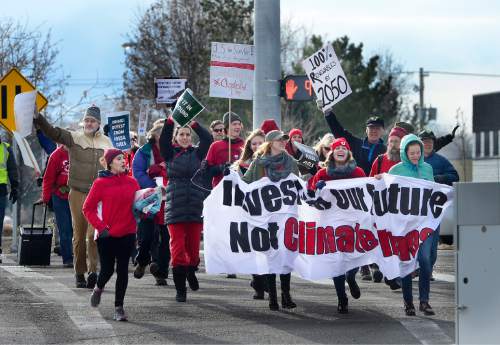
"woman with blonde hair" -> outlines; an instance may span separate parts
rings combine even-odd
[[[330,146],[335,138],[333,134],[329,133],[326,133],[313,148],[315,148],[314,149],[318,155],[319,159],[319,164],[322,168],[326,166],[326,162],[328,155],[330,152]]]

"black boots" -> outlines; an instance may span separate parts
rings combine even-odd
[[[256,274],[252,275],[252,280],[250,284],[253,289],[255,290],[255,295],[254,293],[253,299],[259,300],[263,300],[264,298],[264,294],[265,290],[266,280],[264,275],[254,275]]]
[[[195,274],[196,267],[194,266],[187,266],[187,279],[189,286],[192,291],[197,291],[199,288],[199,283]]]
[[[269,292],[268,290],[269,296],[269,306],[270,310],[276,311],[279,310],[279,306],[277,298],[276,281],[276,275],[274,274],[266,274],[266,278],[268,286]]]
[[[176,266],[178,267],[173,267],[172,271],[173,273],[173,278],[177,293],[176,294],[176,301],[179,302],[186,302],[186,296],[187,292],[186,285],[186,278],[187,274],[185,266]]]
[[[281,274],[280,277],[281,288],[282,294],[282,307],[285,309],[291,309],[296,307],[297,305],[293,301],[290,294],[290,288],[291,274]]]
[[[344,299],[339,299],[338,306],[338,313],[343,314],[347,314],[348,312],[348,299],[346,298]]]

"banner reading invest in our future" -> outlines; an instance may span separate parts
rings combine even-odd
[[[382,179],[365,178],[331,181],[314,196],[308,195],[304,181],[292,174],[285,179],[275,183],[266,177],[250,184],[244,183],[236,173],[231,173],[214,189],[204,204],[204,242],[206,270],[208,274],[229,273],[254,274],[297,272],[303,278],[313,280],[338,276],[353,268],[376,262],[384,274],[390,279],[412,273],[417,267],[416,257],[420,246],[440,224],[444,212],[452,201],[452,187],[422,180],[384,174]]]

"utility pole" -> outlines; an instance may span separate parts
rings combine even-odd
[[[254,8],[255,12],[254,42],[255,48],[255,70],[253,90],[253,128],[259,127],[264,119],[274,119],[281,128],[281,115],[280,98],[279,94],[281,73],[280,60],[280,0],[255,0]]]
[[[424,106],[424,77],[426,77],[430,74],[428,72],[424,72],[424,69],[421,67],[419,70],[419,120],[420,128],[421,130],[424,126],[425,109]]]

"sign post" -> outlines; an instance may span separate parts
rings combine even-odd
[[[173,111],[172,116],[175,121],[179,126],[184,127],[190,123],[197,115],[203,111],[205,107],[196,99],[188,87],[179,98],[175,107]]]
[[[317,98],[323,102],[323,112],[328,110],[347,96],[352,92],[344,72],[331,44],[327,44],[308,58],[302,62],[302,66],[311,82]]]

